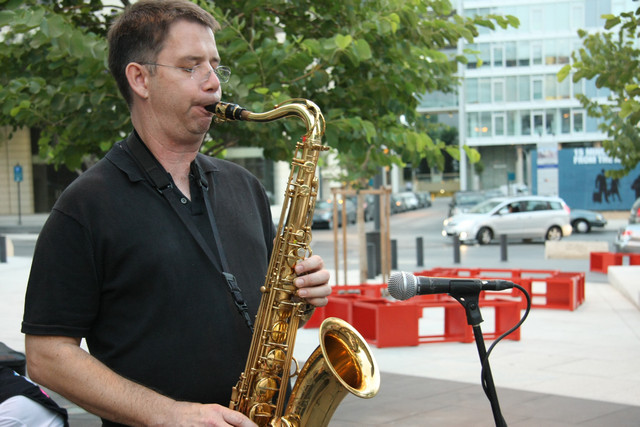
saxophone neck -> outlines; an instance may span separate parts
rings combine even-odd
[[[314,102],[304,99],[292,99],[277,105],[274,109],[261,113],[254,113],[236,104],[220,102],[204,107],[209,111],[213,113],[217,122],[244,120],[242,121],[268,122],[277,120],[288,117],[299,117],[305,124],[308,132],[315,133],[319,135],[323,135],[325,130],[325,121],[320,109]]]

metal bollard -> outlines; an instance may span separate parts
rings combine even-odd
[[[374,279],[376,276],[376,246],[372,243],[368,243],[367,246],[367,279]]]
[[[392,241],[391,239],[391,268],[392,270],[396,270],[398,269],[397,250],[397,240],[393,239]]]
[[[421,268],[424,264],[424,259],[423,242],[423,238],[421,237],[417,237],[416,239],[417,253],[417,266]]]
[[[454,235],[453,238],[454,261],[455,265],[460,263],[460,240],[458,235]]]
[[[501,256],[501,261],[506,261],[508,260],[507,247],[507,235],[501,233],[500,238],[500,244],[501,252],[500,250]]]
[[[7,249],[6,238],[4,235],[0,235],[0,263],[6,263],[7,261]]]

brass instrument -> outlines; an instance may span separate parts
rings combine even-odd
[[[218,103],[208,107],[218,121],[239,120],[266,122],[286,117],[298,117],[305,123],[307,131],[301,141],[297,142],[273,250],[264,286],[260,289],[263,294],[256,318],[255,328],[245,370],[233,390],[229,407],[243,413],[260,426],[285,427],[325,426],[348,391],[361,398],[371,398],[377,394],[380,382],[378,367],[365,340],[351,325],[341,319],[327,318],[320,327],[320,344],[309,358],[301,370],[293,354],[295,338],[301,319],[306,320],[313,307],[296,296],[294,265],[299,261],[310,255],[311,227],[318,187],[318,180],[315,174],[320,153],[329,148],[320,143],[326,127],[319,107],[309,100],[290,100],[265,113],[252,113],[234,104]],[[285,403],[289,378],[297,376],[290,398]],[[291,372],[291,363],[295,363],[295,371]]]

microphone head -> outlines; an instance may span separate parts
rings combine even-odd
[[[395,272],[390,275],[388,282],[388,291],[392,297],[398,300],[405,300],[417,295],[417,283],[416,276],[410,273],[404,272]]]

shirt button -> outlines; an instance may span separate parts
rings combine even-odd
[[[180,200],[182,204],[187,204],[188,200],[186,199],[188,198],[182,197]]]

